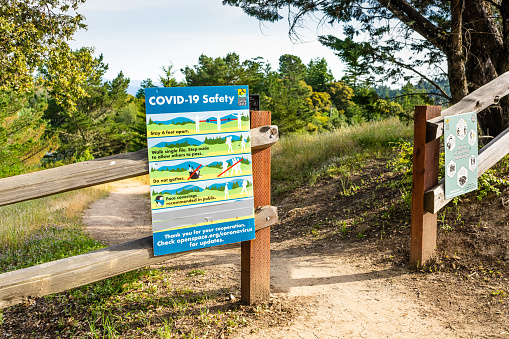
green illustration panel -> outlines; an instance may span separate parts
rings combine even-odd
[[[194,135],[218,133],[225,133],[243,131],[249,131],[250,125],[249,112],[245,111],[227,112],[202,112],[198,114],[174,114],[161,114],[149,118],[147,125],[147,134],[148,138],[157,137],[188,135]]]
[[[251,177],[243,177],[232,179],[228,178],[224,179],[201,181],[171,185],[151,186],[152,195],[151,206],[153,210],[189,205],[194,205],[231,200],[235,200],[249,198],[253,198],[252,181]]]
[[[239,155],[234,155],[212,158],[206,158],[176,161],[167,161],[152,163],[150,165],[150,185],[156,185],[167,184],[191,181],[243,176],[252,174],[251,158],[251,154],[243,154]]]
[[[250,153],[251,148],[249,131],[244,132],[225,134],[202,135],[179,137],[153,138],[148,139],[148,147],[149,162],[171,160],[211,157],[223,156],[247,153]]]

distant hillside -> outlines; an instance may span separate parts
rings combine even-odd
[[[135,96],[137,92],[141,87],[141,80],[130,80],[130,83],[127,90],[127,93],[132,95]]]

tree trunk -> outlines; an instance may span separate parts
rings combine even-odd
[[[464,35],[464,47],[466,51],[466,61],[465,65],[466,77],[468,84],[468,91],[471,92],[493,80],[500,75],[506,72],[509,64],[509,55],[505,53],[504,38],[499,30],[493,18],[493,14],[489,6],[482,0],[465,0],[465,6],[462,17],[463,17]],[[509,126],[509,100],[501,100],[501,107],[493,107],[484,111],[479,114],[479,124],[483,135],[496,136]],[[456,90],[451,83],[455,80],[450,77],[451,85],[451,91]],[[506,6],[508,1],[504,0]]]
[[[451,12],[451,21],[452,25],[451,30],[451,35],[448,41],[448,74],[452,97],[453,102],[458,102],[465,96],[468,94],[468,90],[465,63],[465,56],[463,48],[463,24],[462,15],[464,8],[464,0],[452,0],[450,4]]]

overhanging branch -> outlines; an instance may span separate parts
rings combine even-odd
[[[440,50],[444,53],[446,53],[446,38],[442,32],[430,21],[426,18],[407,2],[404,0],[376,0],[394,14],[399,19],[422,36]]]

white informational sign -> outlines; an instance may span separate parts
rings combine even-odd
[[[478,160],[477,123],[477,116],[475,112],[446,117],[444,123],[445,173],[445,198],[449,199],[477,189],[478,185],[478,168],[477,164]]]

